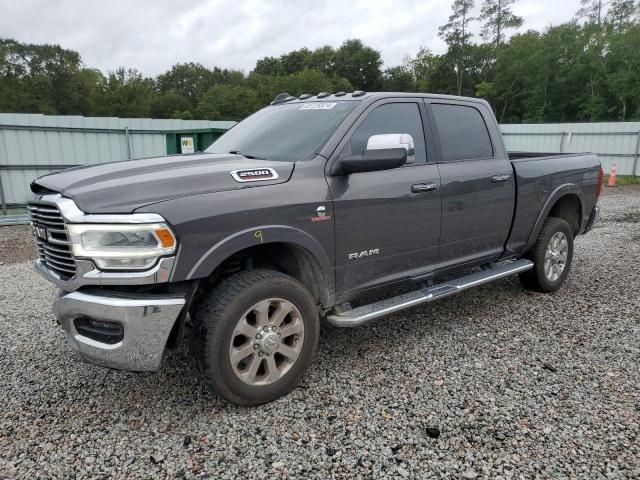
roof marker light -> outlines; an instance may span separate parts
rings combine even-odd
[[[277,104],[282,102],[285,101],[286,98],[289,97],[289,94],[285,92],[286,93],[281,93],[277,95],[271,103],[271,105]]]

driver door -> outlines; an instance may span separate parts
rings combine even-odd
[[[334,204],[336,266],[336,285],[338,297],[429,272],[437,261],[441,215],[440,179],[437,166],[432,160],[434,154],[428,152],[430,143],[425,136],[426,113],[421,102],[414,99],[387,99],[372,105],[353,126],[338,147],[335,161],[342,156],[362,155],[371,136],[385,134],[408,134],[414,139],[415,161],[394,169],[327,177]]]

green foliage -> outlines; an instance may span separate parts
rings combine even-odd
[[[0,39],[0,111],[15,111],[20,108],[23,112],[44,113],[68,112],[75,110],[82,111],[86,106],[73,87],[83,88],[79,53],[53,45],[40,45],[24,44],[8,39],[4,40]]]
[[[616,31],[610,35],[608,59],[606,74],[608,84],[616,103],[609,106],[608,115],[614,114],[619,119],[624,121],[630,117],[635,119],[640,118],[640,90],[639,86],[640,72],[640,34],[640,26],[634,26],[623,32]]]
[[[280,57],[281,69],[281,74],[285,75],[289,75],[297,73],[302,71],[305,67],[306,60],[311,52],[308,49],[304,48],[299,50],[295,50],[283,55]]]
[[[455,59],[455,70],[457,81],[457,95],[462,94],[467,51],[468,44],[472,36],[469,30],[469,25],[474,19],[470,15],[471,10],[475,5],[475,0],[454,0],[452,7],[452,13],[449,18],[448,23],[440,27],[439,32],[439,36],[445,40],[449,48],[449,52]]]
[[[260,108],[256,91],[250,88],[236,85],[218,84],[210,89],[202,98],[199,103],[197,109],[197,114],[199,118],[204,118],[214,120],[240,120]]]
[[[150,104],[155,94],[154,83],[151,79],[143,77],[141,73],[133,69],[126,70],[121,68],[109,74],[102,84],[98,95],[99,101],[94,114],[101,116],[132,117],[150,117]]]
[[[274,77],[285,76],[302,73],[305,69],[319,71],[328,77],[346,79],[350,85],[357,89],[368,91],[377,90],[382,86],[382,62],[380,52],[364,45],[362,41],[357,39],[346,40],[336,51],[330,46],[321,47],[313,51],[303,48],[282,55],[278,58],[268,57],[258,60],[252,74]]]
[[[274,97],[280,93],[286,92],[292,95],[298,96],[304,93],[318,93],[324,91],[330,92],[343,91],[353,91],[353,86],[345,79],[334,76],[330,77],[320,71],[306,68],[299,72],[288,75],[271,76],[253,72],[248,76],[246,84],[256,92],[261,106],[267,105],[272,101]]]
[[[433,54],[427,47],[421,47],[416,55],[413,59],[408,59],[408,67],[413,74],[416,80],[416,87],[419,92],[437,92],[441,91],[440,85],[436,85],[438,81],[438,74],[442,71],[443,57]]]
[[[635,23],[637,24],[640,13],[640,2],[636,3],[636,0],[612,0],[610,6],[609,10],[606,16],[606,24],[615,31],[620,32],[630,27]]]
[[[402,65],[386,69],[383,76],[383,90],[392,92],[396,91],[401,92],[411,92],[416,90],[416,81],[414,75],[409,66]]]
[[[475,0],[453,0],[451,15],[439,33],[449,47],[444,54],[436,54],[424,47],[401,65],[383,67],[380,53],[357,39],[349,39],[337,48],[327,45],[312,50],[305,48],[258,60],[253,71],[246,75],[240,71],[216,67],[210,68],[198,63],[180,63],[154,78],[147,78],[134,69],[120,69],[106,74],[84,66],[78,53],[58,46],[25,44],[9,39],[0,39],[0,112],[10,112],[163,118],[239,120],[270,103],[277,94],[284,92],[292,94],[362,90],[411,91],[478,96],[490,101],[500,122],[523,122],[640,120],[640,4],[635,0],[584,0],[575,21],[539,31],[526,31],[507,37],[523,21],[511,11],[516,0],[483,0],[480,19],[470,16]],[[476,43],[472,35],[473,22],[482,23],[482,43]]]
[[[447,23],[439,28],[439,36],[445,40],[449,46],[454,45],[462,45],[468,43],[472,36],[469,30],[469,24],[475,19],[469,14],[475,5],[475,0],[455,0],[451,6],[452,12]]]
[[[501,122],[599,121],[636,119],[640,117],[640,86],[636,80],[640,67],[640,54],[635,46],[640,39],[637,26],[622,33],[604,34],[594,23],[579,27],[575,24],[566,24],[548,29],[545,33],[531,32],[514,36],[504,48],[494,66],[491,81],[493,88],[489,94],[482,92],[492,103]]]
[[[281,75],[282,71],[280,59],[273,57],[265,57],[256,61],[256,66],[253,72],[260,75],[270,76],[274,76]]]
[[[307,68],[320,71],[330,76],[335,75],[336,69],[336,53],[332,46],[323,46],[309,53],[304,64]]]
[[[601,25],[604,8],[611,2],[608,0],[580,0],[581,7],[576,14],[576,20],[585,20],[588,22],[595,23],[599,26]]]
[[[381,71],[382,61],[380,53],[372,48],[365,46],[361,40],[355,39],[349,39],[344,42],[336,52],[335,57],[335,74],[346,79],[356,88],[360,90],[371,91],[377,90],[381,87],[382,81],[382,75]]]
[[[482,38],[493,43],[497,51],[504,42],[506,30],[520,27],[523,23],[523,19],[512,12],[512,6],[517,0],[484,0],[481,11],[480,20],[484,22],[482,29]]]
[[[192,118],[192,113],[191,112],[192,106],[190,100],[184,96],[174,92],[169,92],[163,94],[157,95],[151,100],[150,107],[150,117],[155,118],[166,119],[173,118],[188,119],[184,117]]]
[[[169,71],[157,77],[157,85],[158,89],[161,94],[176,94],[183,98],[188,100],[191,107],[195,107],[202,96],[214,85],[213,72],[202,65],[197,63],[175,64]]]

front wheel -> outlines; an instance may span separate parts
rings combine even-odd
[[[525,288],[535,291],[547,293],[558,290],[564,283],[570,271],[573,256],[574,244],[573,233],[568,223],[562,218],[549,217],[545,222],[536,243],[526,256],[534,262],[534,268],[519,275],[522,284]]]
[[[205,297],[194,315],[194,353],[205,383],[218,394],[235,404],[252,405],[268,402],[285,394],[295,386],[310,364],[317,345],[319,334],[319,322],[318,313],[312,297],[302,284],[293,278],[276,271],[268,270],[254,270],[233,275],[224,280]]]

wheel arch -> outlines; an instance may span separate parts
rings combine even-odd
[[[575,237],[579,232],[581,228],[582,210],[582,203],[578,195],[574,193],[567,193],[557,200],[549,211],[548,217],[555,217],[564,219],[568,223],[572,230]]]
[[[334,299],[334,282],[331,263],[329,257],[317,240],[304,231],[289,226],[259,226],[241,231],[222,240],[212,247],[201,257],[188,274],[188,279],[215,279],[229,269],[250,269],[256,267],[274,267],[300,281],[309,291],[317,302],[324,307],[330,307]]]
[[[545,203],[538,216],[536,222],[528,240],[526,250],[530,249],[535,243],[540,233],[547,218],[552,217],[556,217],[564,219],[570,226],[575,237],[579,234],[582,228],[582,221],[584,206],[578,188],[573,184],[564,184],[556,189],[549,197]]]

